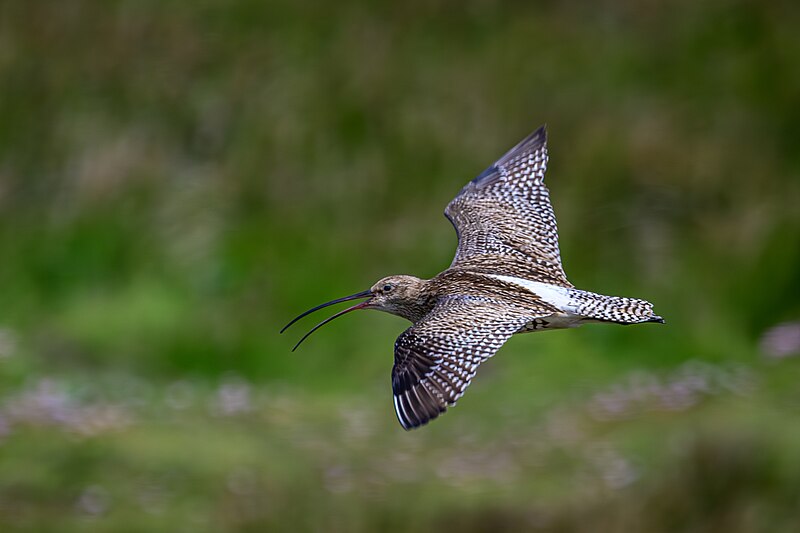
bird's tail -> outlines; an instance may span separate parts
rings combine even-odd
[[[654,313],[652,304],[644,300],[632,298],[608,296],[570,288],[570,304],[576,308],[575,312],[586,319],[623,324],[632,324],[646,322],[654,322],[665,323],[664,319]]]

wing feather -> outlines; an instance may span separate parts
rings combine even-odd
[[[478,272],[510,275],[572,288],[563,270],[559,249],[557,225],[544,178],[548,159],[546,130],[543,126],[528,136],[462,189],[446,208],[445,214],[455,228],[459,241],[456,253],[450,268]]]
[[[402,426],[408,430],[421,426],[436,418],[461,397],[475,375],[480,364],[489,358],[505,343],[507,339],[532,319],[550,314],[552,310],[544,306],[539,310],[535,308],[520,309],[497,302],[465,297],[453,297],[441,300],[430,313],[400,335],[395,344],[395,359],[392,376],[395,411]]]

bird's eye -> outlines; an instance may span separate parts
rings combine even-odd
[[[388,292],[392,290],[393,288],[394,287],[390,284],[387,284],[382,287],[382,291],[384,292]]]

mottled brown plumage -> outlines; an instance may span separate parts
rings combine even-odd
[[[546,129],[541,127],[513,148],[476,178],[467,184],[446,208],[445,215],[453,223],[459,238],[457,250],[450,268],[477,272],[498,273],[546,282],[571,288],[561,265],[556,221],[549,197],[549,192],[543,181],[548,159],[546,145]]]
[[[310,330],[295,347],[317,329],[337,317],[356,309],[376,309],[409,319],[413,325],[400,335],[395,344],[395,359],[392,376],[395,411],[402,426],[408,430],[424,424],[437,417],[462,396],[481,363],[490,357],[514,334],[540,330],[573,327],[589,322],[611,322],[625,324],[663,321],[644,300],[606,296],[576,289],[567,279],[561,264],[556,222],[544,178],[547,161],[546,134],[543,126],[526,138],[463,188],[447,207],[445,213],[457,231],[458,245],[454,260],[448,269],[428,281],[405,275],[390,276],[380,280],[368,290],[317,306],[295,318],[282,331],[307,314],[332,304],[362,298],[367,299],[330,317]]]

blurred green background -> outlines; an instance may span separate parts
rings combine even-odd
[[[796,531],[800,518],[800,281],[800,6],[793,1],[454,2],[172,1],[5,1],[0,4],[0,523],[3,531],[484,531]],[[560,229],[565,270],[581,289],[650,299],[667,326],[599,327],[515,337],[485,366],[457,408],[425,428],[406,434],[395,421],[390,394],[391,345],[407,323],[383,313],[352,314],[316,334],[295,354],[289,350],[313,319],[277,335],[288,319],[317,303],[365,289],[383,275],[405,273],[429,277],[450,265],[456,237],[441,210],[463,185],[542,122],[550,127],[549,183]]]

